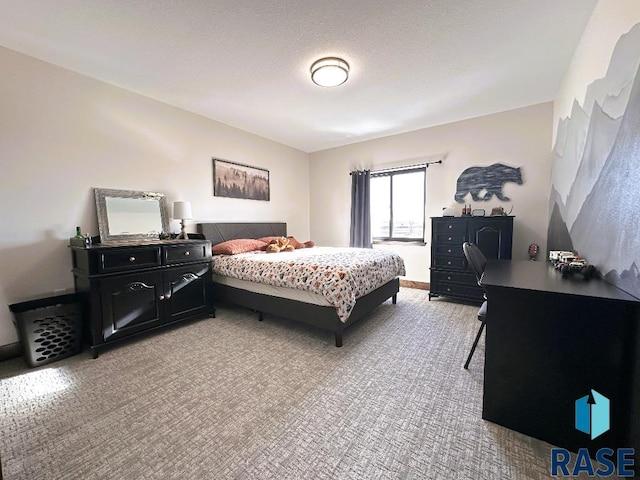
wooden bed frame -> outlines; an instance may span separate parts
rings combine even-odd
[[[334,307],[316,305],[269,295],[256,293],[224,285],[216,284],[214,290],[214,296],[218,301],[227,302],[249,308],[258,312],[259,320],[263,320],[264,313],[270,314],[304,323],[334,332],[336,347],[341,347],[343,342],[343,331],[350,325],[354,323],[386,300],[392,297],[392,303],[396,304],[399,287],[399,280],[397,277],[357,300],[353,310],[347,321],[343,323],[339,318]],[[214,245],[224,241],[239,238],[258,238],[266,236],[286,236],[286,223],[277,222],[273,223],[205,223],[197,224],[198,233],[203,234]]]

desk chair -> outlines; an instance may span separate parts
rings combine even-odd
[[[475,274],[479,285],[487,260],[481,250],[474,244],[467,242],[463,243],[463,252],[468,262]],[[477,316],[481,324],[470,352],[464,366],[465,369],[468,369],[469,364],[474,353],[486,323],[487,304],[486,293],[484,294],[485,299],[478,312]]]

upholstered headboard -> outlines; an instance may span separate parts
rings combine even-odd
[[[197,232],[203,234],[207,240],[210,240],[213,245],[229,240],[241,238],[259,238],[267,236],[287,236],[286,222],[272,222],[270,223],[201,223],[197,224]]]

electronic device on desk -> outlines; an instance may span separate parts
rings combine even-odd
[[[476,208],[472,210],[471,215],[475,217],[484,217],[486,214],[485,210]]]

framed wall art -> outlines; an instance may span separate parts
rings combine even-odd
[[[215,158],[213,158],[213,188],[214,196],[266,201],[270,201],[270,193],[269,172],[268,170]]]

